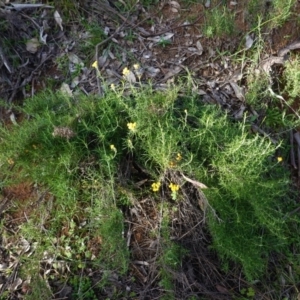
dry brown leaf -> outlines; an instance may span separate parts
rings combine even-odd
[[[80,82],[79,76],[77,76],[73,78],[71,84],[71,88],[75,88]],[[82,77],[81,80],[83,79]]]
[[[300,41],[295,41],[297,42],[294,42],[291,44],[280,50],[279,49],[278,56],[282,57],[286,55],[290,50],[295,50],[300,48]]]
[[[178,13],[178,12],[180,9],[180,4],[176,1],[170,1],[169,4],[171,7],[171,11],[174,13]]]
[[[170,69],[164,77],[161,82],[164,82],[178,74],[179,74],[182,69],[180,66],[176,66],[174,69]]]
[[[203,51],[203,47],[200,41],[199,40],[196,42],[196,46],[198,50],[198,54],[201,55],[202,55]]]
[[[16,291],[18,288],[22,283],[23,282],[21,278],[16,278],[13,283],[9,286],[9,290],[12,291]]]
[[[160,73],[160,69],[159,68],[155,68],[150,66],[151,67],[146,67],[145,70],[146,70],[146,74],[150,77],[153,78],[159,74]]]
[[[10,65],[10,64],[6,58],[6,57],[3,52],[1,48],[0,49],[0,58],[5,66],[9,72],[10,73],[12,73],[12,69]]]
[[[243,89],[234,82],[231,81],[229,82],[231,86],[234,91],[236,96],[240,101],[244,101],[245,100],[244,95]]]
[[[241,80],[243,77],[243,75],[242,70],[238,69],[237,71],[236,69],[230,78],[231,83],[232,82],[236,82]]]
[[[98,65],[100,69],[105,65],[108,58],[107,54],[105,55],[103,55],[98,58]]]
[[[260,67],[267,73],[269,73],[271,71],[271,67],[275,64],[280,64],[280,65],[284,64],[285,60],[283,57],[280,57],[272,56],[266,59],[261,62]]]
[[[177,9],[180,9],[180,4],[176,1],[170,1],[169,4],[173,7]]]
[[[135,75],[132,71],[127,69],[127,72],[124,73],[123,71],[123,77],[127,82],[132,83],[136,83],[136,79]]]
[[[18,124],[16,120],[15,114],[12,112],[10,115],[10,120],[12,123],[13,124],[17,126]]]
[[[72,97],[73,95],[73,94],[68,84],[66,83],[62,83],[60,90],[62,94],[63,94],[67,96]]]
[[[243,117],[245,109],[246,111],[246,107],[245,105],[241,105],[241,106],[234,114],[234,118],[237,120],[241,120]]]
[[[62,20],[61,16],[60,15],[57,10],[54,12],[54,18],[59,27],[60,27],[61,31],[63,31]]]
[[[4,270],[8,269],[8,265],[5,263],[0,263],[0,271],[4,271]]]
[[[40,43],[37,38],[33,38],[29,40],[28,40],[26,44],[26,50],[31,53],[34,54],[37,52],[38,48],[40,45]]]
[[[150,40],[156,43],[158,43],[162,41],[169,41],[174,35],[174,33],[168,32],[160,36],[150,37],[147,38],[147,40]]]
[[[208,0],[205,2],[205,7],[208,8],[210,7],[211,3],[211,2],[212,1]]]
[[[82,68],[84,67],[84,63],[83,62],[77,55],[73,53],[69,53],[68,55],[69,61],[69,70],[72,74],[73,73],[78,71],[78,67],[79,65],[81,69]]]
[[[252,46],[254,42],[254,41],[250,35],[248,33],[246,36],[246,41],[245,45],[246,49],[250,49]]]
[[[51,6],[43,4],[23,4],[13,3],[9,3],[9,6],[5,6],[5,9],[10,10],[20,11],[20,10],[25,9],[32,8],[30,9],[43,7],[46,8],[53,8],[53,6]],[[7,0],[6,3],[8,2]]]
[[[220,285],[216,285],[216,289],[221,293],[224,294],[228,294],[229,293],[228,289],[227,289],[224,287]]]

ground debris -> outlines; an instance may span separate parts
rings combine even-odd
[[[71,26],[65,22],[58,8],[41,4],[9,4],[0,10],[0,16],[4,21],[3,38],[0,42],[0,96],[6,103],[13,104],[30,97],[47,86],[47,78],[55,79],[57,88],[68,97],[74,98],[78,89],[87,95],[97,94],[103,96],[107,89],[123,88],[126,96],[132,87],[142,86],[150,82],[155,90],[165,90],[179,83],[179,75],[190,76],[194,92],[198,97],[197,101],[220,106],[235,121],[243,120],[246,114],[258,118],[246,102],[245,97],[247,90],[247,63],[237,68],[228,53],[238,51],[247,27],[242,1],[230,1],[228,7],[236,11],[237,23],[241,24],[241,32],[237,38],[221,37],[210,39],[199,30],[205,19],[205,13],[214,5],[212,0],[194,4],[188,9],[184,9],[182,1],[172,1],[160,3],[160,14],[153,8],[146,9],[138,2],[130,9],[123,11],[112,1],[92,1],[80,1],[80,7],[88,16],[88,20],[101,25],[105,36],[89,57],[78,50],[80,41],[87,43],[92,39],[90,33],[76,24]],[[203,191],[208,186],[194,178],[168,171],[167,175],[174,182],[182,186],[183,200],[176,202],[167,196],[161,197],[160,201],[175,208],[170,215],[170,236],[172,241],[187,250],[178,269],[168,269],[174,283],[175,299],[234,299],[239,296],[241,288],[248,285],[240,276],[240,267],[231,263],[227,274],[219,267],[222,263],[210,247],[212,239],[206,225],[207,213],[222,222],[209,203]],[[114,271],[108,272],[92,263],[101,251],[101,237],[97,236],[87,244],[92,253],[90,260],[86,260],[87,267],[77,272],[88,277],[95,287],[103,278],[110,284],[103,287],[98,297],[113,298],[118,292],[128,299],[160,299],[165,293],[159,284],[160,275],[163,269],[160,258],[165,241],[160,234],[162,223],[162,211],[156,198],[141,194],[140,198],[135,200],[124,212],[125,217],[124,236],[131,254],[128,273],[121,275]],[[31,278],[23,278],[19,270],[22,265],[20,257],[28,258],[34,253],[36,242],[18,235],[19,226],[28,221],[31,215],[40,209],[39,204],[47,200],[50,212],[54,200],[47,192],[42,193],[31,183],[3,189],[3,197],[0,202],[0,215],[5,219],[0,246],[0,294],[9,290],[12,299],[22,299],[31,292]],[[58,257],[46,249],[40,261],[41,280],[45,282],[45,289],[54,291],[53,299],[71,298],[75,288],[69,283],[56,279],[71,273],[69,262]],[[290,52],[300,48],[298,41],[287,45],[276,45],[276,32],[271,35],[277,48],[259,59],[256,71],[267,73],[272,80],[272,69],[277,65],[284,65]],[[132,183],[137,190],[149,182],[149,175],[131,156],[120,168],[120,184],[125,186],[133,176],[140,177]],[[52,136],[68,140],[76,136],[75,130],[67,126],[54,126]],[[77,167],[81,176],[87,174],[91,166],[97,164],[97,159],[91,156]],[[255,35],[247,35],[243,44],[245,56],[255,47]],[[250,130],[267,137],[274,143],[279,142],[253,121]],[[61,230],[61,236],[52,242],[61,252],[69,250],[59,245],[63,235],[72,236],[67,226]],[[45,211],[39,225],[41,232],[47,232],[47,223],[50,213]],[[10,110],[6,110],[1,116],[9,115],[10,122],[19,127],[18,116]],[[292,144],[297,141],[298,160],[299,164],[299,132],[290,131]],[[14,210],[14,201],[20,201],[22,205],[20,211]],[[81,216],[77,222],[79,227],[85,222]],[[11,47],[6,45],[5,40],[12,40]],[[294,156],[293,167],[299,169]],[[258,295],[259,299],[267,299],[262,295]],[[179,94],[186,95],[184,88]],[[17,43],[22,39],[26,43]],[[64,65],[60,70],[58,64]],[[48,281],[48,276],[54,279]]]

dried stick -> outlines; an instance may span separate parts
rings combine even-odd
[[[257,132],[270,139],[271,142],[276,145],[277,144],[279,143],[263,130],[256,125],[255,124],[251,124],[251,127],[254,132]]]

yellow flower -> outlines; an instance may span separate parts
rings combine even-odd
[[[176,162],[170,161],[169,164],[170,169],[171,168],[176,167],[177,163],[176,165]]]
[[[127,126],[130,131],[135,132],[136,130],[136,122],[132,122],[134,123],[127,123]]]
[[[170,182],[169,188],[170,188],[172,192],[177,192],[179,189],[179,185],[171,183]]]
[[[154,192],[155,192],[159,191],[161,184],[160,182],[156,182],[151,185],[153,193]]]
[[[110,86],[113,91],[115,91],[115,84],[112,83]]]
[[[277,161],[280,162],[284,161],[283,160],[283,158],[281,157],[277,157]]]
[[[7,161],[9,165],[13,165],[14,163],[13,159],[9,158]]]
[[[179,161],[183,158],[182,157],[180,153],[177,153],[176,160]]]
[[[95,63],[92,64],[92,67],[98,70],[98,64],[97,60],[93,62]]]
[[[136,71],[137,70],[140,68],[140,65],[138,64],[134,64],[133,67]]]
[[[116,147],[112,144],[111,143],[110,148],[111,150],[116,153],[117,151]]]
[[[126,76],[130,74],[130,70],[126,67],[125,67],[122,72],[123,75]]]

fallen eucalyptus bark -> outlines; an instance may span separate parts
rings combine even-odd
[[[282,57],[286,56],[289,52],[291,50],[295,50],[300,48],[300,41],[296,41],[292,43],[282,49],[281,48],[278,52],[278,56]]]

